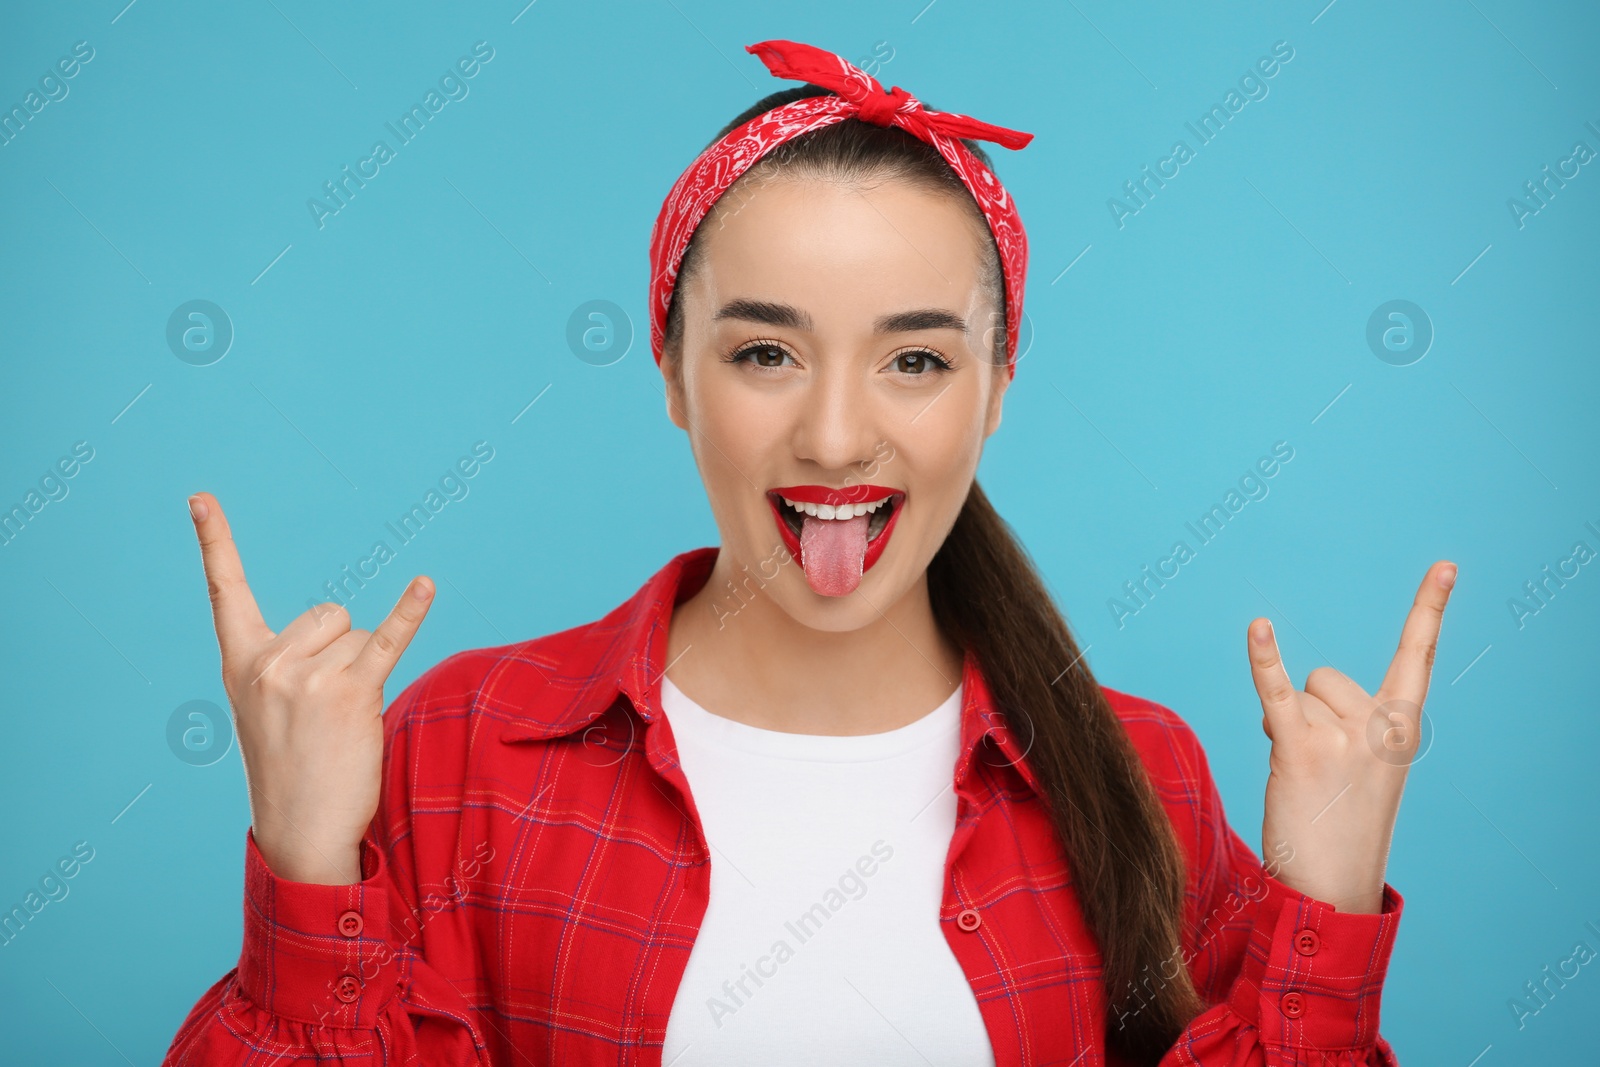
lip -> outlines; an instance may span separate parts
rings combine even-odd
[[[831,504],[861,503],[891,497],[891,513],[882,530],[868,543],[863,562],[863,573],[871,568],[882,555],[903,509],[907,494],[903,490],[877,485],[859,485],[837,488],[815,485],[799,485],[773,488],[766,493],[782,541],[790,553],[803,567],[802,550],[798,536],[792,531],[784,517],[783,497],[802,503]]]

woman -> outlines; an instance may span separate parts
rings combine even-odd
[[[750,46],[775,75],[809,83],[764,99],[729,125],[674,185],[652,235],[652,337],[672,421],[688,434],[722,544],[680,554],[605,619],[533,641],[457,654],[420,676],[384,715],[382,685],[428,610],[434,586],[419,577],[371,635],[332,605],[271,632],[254,605],[223,511],[208,493],[191,499],[252,801],[242,958],[195,1006],[167,1054],[169,1064],[245,1064],[311,1059],[392,1065],[871,1063],[1394,1064],[1377,1028],[1379,997],[1402,900],[1384,881],[1385,861],[1455,566],[1441,560],[1424,577],[1387,676],[1375,696],[1326,666],[1293,689],[1265,618],[1250,623],[1247,650],[1272,746],[1261,861],[1228,826],[1196,735],[1168,709],[1097,685],[1036,573],[973,479],[1015,369],[1026,247],[1020,220],[974,139],[1020,148],[1029,136],[927,108],[829,53],[789,41]]]

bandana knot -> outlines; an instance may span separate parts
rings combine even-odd
[[[857,117],[864,121],[880,126],[890,126],[895,116],[903,110],[915,110],[920,105],[909,93],[897,86],[890,90],[883,90],[880,85],[876,90],[866,91],[856,102],[859,109]]]
[[[756,163],[780,144],[851,117],[881,127],[896,127],[933,146],[971,192],[992,233],[1001,262],[1005,298],[1005,352],[1009,372],[1014,375],[1022,324],[1022,301],[1027,261],[1027,240],[1013,200],[990,169],[962,141],[985,140],[1013,150],[1029,144],[1032,134],[997,126],[957,113],[931,110],[899,85],[887,90],[873,76],[838,55],[810,45],[774,39],[747,46],[776,77],[805,82],[829,91],[829,95],[804,97],[757,115],[706,148],[679,177],[663,204],[651,236],[650,315],[652,349],[658,363],[662,357],[665,327],[682,258],[699,224],[723,193]]]
[[[833,53],[810,45],[776,39],[746,46],[746,51],[757,56],[775,77],[808,82],[836,93],[858,109],[856,117],[879,126],[896,125],[931,143],[936,133],[952,137],[991,141],[1010,149],[1019,149],[1029,144],[1033,135],[997,126],[952,112],[937,112],[926,109],[916,98],[898,86],[888,91],[871,75]]]

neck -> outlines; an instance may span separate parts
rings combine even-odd
[[[722,550],[703,588],[674,609],[668,635],[667,676],[696,703],[716,714],[762,728],[797,733],[847,735],[876,733],[894,729],[927,715],[954,691],[961,679],[962,655],[934,623],[925,571],[897,602],[873,604],[872,621],[862,628],[841,632],[812,629],[790,616]]]

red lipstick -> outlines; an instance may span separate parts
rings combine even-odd
[[[872,567],[885,550],[906,498],[904,491],[889,487],[869,484],[834,488],[817,485],[801,485],[773,488],[767,495],[782,542],[797,562],[804,566],[800,541],[784,514],[795,512],[784,503],[784,498],[801,503],[829,504],[868,503],[888,497],[889,515],[882,530],[869,540],[862,562],[863,573]]]

